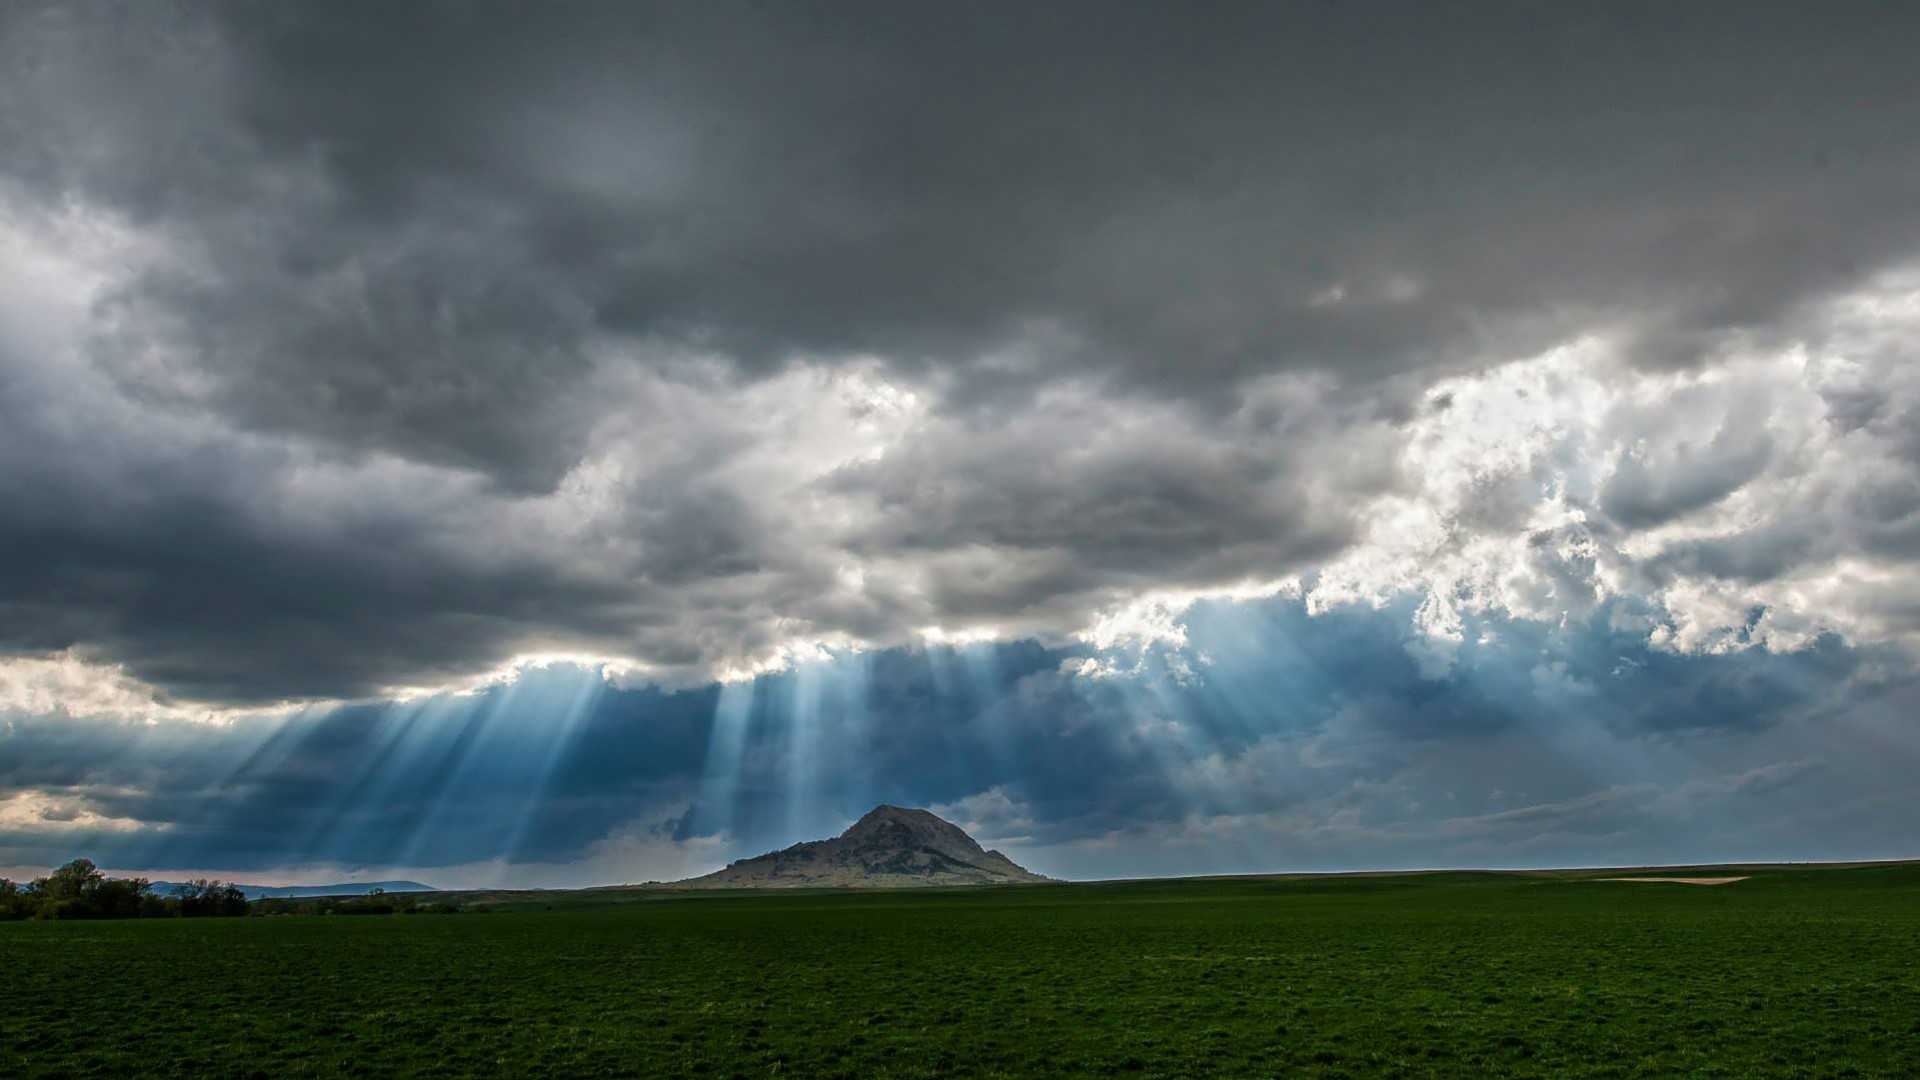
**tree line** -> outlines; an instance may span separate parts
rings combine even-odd
[[[245,892],[230,883],[200,878],[170,889],[166,896],[154,891],[148,878],[110,878],[92,862],[82,857],[23,885],[0,877],[0,920],[37,919],[55,920],[243,916],[250,912]]]
[[[367,896],[271,899],[249,902],[244,892],[233,884],[211,879],[196,879],[157,893],[148,878],[110,878],[89,860],[82,857],[24,885],[0,877],[0,921],[32,919],[63,920],[309,914],[374,915],[399,914],[455,914],[462,910],[454,903],[428,901],[408,894],[393,895],[376,888]]]

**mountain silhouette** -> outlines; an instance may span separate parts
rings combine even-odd
[[[735,862],[715,873],[674,883],[681,888],[790,888],[803,887],[870,888],[1043,883],[1053,880],[1030,872],[997,851],[986,851],[961,828],[927,811],[880,804],[836,838],[799,843],[785,849]]]

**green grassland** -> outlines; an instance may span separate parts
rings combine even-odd
[[[495,897],[487,914],[0,924],[0,1076],[888,1076],[1225,1075],[1920,1076],[1920,866],[1886,865],[1838,869],[1773,868],[1730,886],[1598,882],[1575,875],[1436,874],[1375,877],[1198,880],[912,892],[694,895],[635,891]]]

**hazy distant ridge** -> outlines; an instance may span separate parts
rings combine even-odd
[[[384,880],[380,881],[313,885],[271,886],[235,883],[249,899],[278,898],[300,898],[334,896],[364,896],[376,888],[390,893],[439,891],[432,886],[408,880]],[[150,886],[154,893],[165,895],[176,889],[185,887],[185,883],[156,881]]]

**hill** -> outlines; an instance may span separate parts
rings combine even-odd
[[[736,863],[711,874],[674,883],[669,887],[686,889],[827,887],[832,888],[896,888],[900,887],[1045,883],[1053,880],[1024,869],[999,852],[985,850],[963,830],[926,810],[883,805],[872,810],[836,838],[805,842]]]

